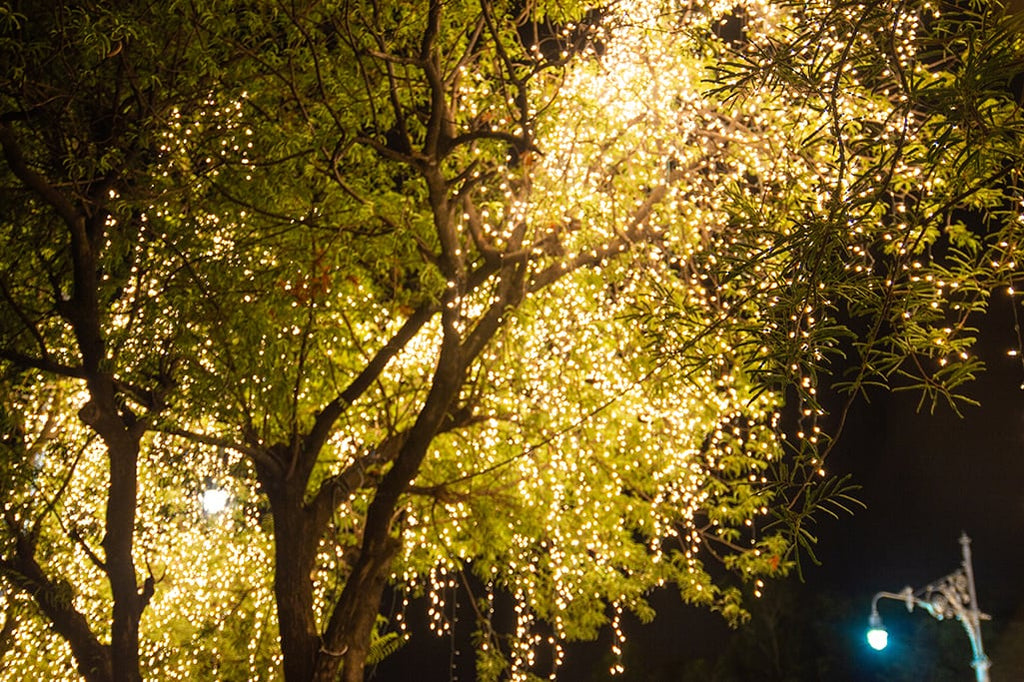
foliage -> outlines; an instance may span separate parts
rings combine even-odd
[[[717,3],[431,2],[418,10],[374,2],[264,4],[221,0],[204,3],[0,7],[0,141],[3,145],[0,290],[4,514],[0,544],[5,668],[14,677],[111,679],[178,678],[353,680],[404,641],[405,612],[383,627],[378,613],[384,588],[430,599],[432,630],[448,633],[447,595],[468,590],[477,616],[478,676],[519,679],[557,671],[563,644],[611,628],[621,654],[624,612],[650,619],[649,591],[672,583],[686,600],[744,621],[741,585],[759,596],[765,580],[786,575],[813,548],[815,515],[848,511],[852,487],[823,468],[830,444],[820,392],[837,385],[854,398],[872,385],[919,390],[923,401],[958,401],[957,388],[977,371],[970,320],[994,288],[1012,283],[1021,248],[1021,116],[1008,84],[1021,68],[1016,20],[997,7],[942,10],[926,3]],[[227,511],[203,512],[199,494],[209,485],[230,491]],[[493,604],[503,594],[515,601],[512,627],[504,631]],[[537,663],[543,641],[551,646],[552,671]]]

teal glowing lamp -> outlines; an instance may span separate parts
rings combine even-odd
[[[909,585],[899,593],[879,592],[872,599],[867,640],[872,648],[879,651],[885,649],[888,643],[888,634],[878,613],[877,602],[882,598],[903,601],[909,613],[919,607],[937,620],[959,620],[969,637],[973,654],[971,665],[976,672],[976,682],[990,682],[989,671],[991,664],[983,649],[980,621],[990,619],[988,615],[981,612],[978,606],[969,537],[964,533],[960,538],[962,561],[959,569],[915,592]]]
[[[883,624],[879,614],[875,610],[871,615],[869,621],[869,629],[867,633],[867,640],[870,646],[875,650],[880,651],[886,648],[888,643],[888,633]]]

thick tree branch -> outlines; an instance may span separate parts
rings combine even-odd
[[[317,679],[332,679],[341,662],[329,652],[346,651],[344,675],[345,682],[356,682],[362,678],[369,633],[374,621],[379,598],[387,579],[387,570],[400,545],[400,541],[392,536],[392,527],[399,499],[415,476],[438,429],[462,385],[466,366],[456,337],[447,333],[427,398],[394,463],[378,487],[367,512],[360,554],[340,598],[333,609],[323,636],[324,651],[317,657]]]
[[[5,123],[0,123],[0,143],[9,166],[14,174],[26,187],[37,195],[53,208],[71,230],[82,229],[84,225],[83,217],[75,208],[65,195],[60,191],[42,175],[29,168],[23,152],[10,126]]]
[[[15,527],[11,527],[15,537],[14,556],[0,559],[0,571],[10,583],[31,597],[50,621],[55,629],[70,645],[80,673],[87,682],[112,682],[114,678],[110,648],[102,644],[92,631],[84,615],[73,606],[71,585],[56,582],[47,576],[35,558],[34,547],[30,540]]]
[[[464,193],[462,202],[464,213],[467,217],[466,225],[476,248],[485,261],[497,265],[501,260],[502,252],[489,243],[483,233],[484,223],[479,210],[468,193]]]
[[[312,468],[337,419],[375,382],[387,365],[437,312],[438,308],[436,304],[428,302],[421,305],[406,321],[390,340],[381,347],[363,369],[342,392],[322,409],[315,418],[313,426],[305,438],[302,445],[305,461],[300,463],[299,472],[308,477],[308,473]]]
[[[355,491],[369,484],[374,485],[380,481],[380,474],[370,470],[394,461],[406,440],[408,433],[396,433],[386,438],[370,453],[358,458],[342,472],[325,480],[320,486],[312,501],[306,506],[312,520],[311,538],[319,540],[338,504]]]
[[[447,156],[450,152],[460,146],[467,145],[475,141],[485,139],[503,141],[514,147],[518,155],[527,152],[541,153],[541,149],[527,137],[520,135],[515,135],[506,131],[486,129],[481,129],[460,134],[448,140],[441,151],[443,156]]]
[[[15,299],[4,279],[0,278],[0,293],[7,302],[10,308],[21,322],[24,328],[32,337],[35,341],[39,352],[45,359],[49,360],[49,351],[46,342],[36,324],[21,307]]]
[[[91,376],[84,367],[67,365],[53,360],[47,357],[39,358],[31,356],[12,350],[0,348],[0,358],[5,359],[17,366],[41,370],[62,377],[86,380]],[[135,385],[115,378],[108,378],[115,392],[120,392],[148,410],[158,410],[160,406],[160,401],[156,392]]]
[[[9,361],[17,366],[36,369],[68,378],[83,379],[87,378],[86,370],[81,367],[67,365],[52,360],[46,357],[42,358],[37,358],[12,350],[0,348],[0,357]]]
[[[438,160],[443,157],[442,147],[446,146],[444,141],[453,138],[452,123],[446,96],[447,92],[435,43],[440,27],[443,4],[442,0],[430,0],[426,26],[421,45],[420,57],[422,61],[422,68],[430,93],[430,108],[423,148],[423,152],[427,159]]]
[[[525,263],[515,263],[506,266],[502,269],[496,298],[468,335],[462,345],[463,351],[468,363],[475,359],[487,345],[501,326],[505,313],[521,303],[526,292],[524,284],[526,269]]]
[[[418,156],[412,154],[408,154],[395,150],[374,138],[363,135],[359,135],[354,138],[355,142],[369,147],[384,158],[394,161],[406,164],[413,164],[418,160]]]

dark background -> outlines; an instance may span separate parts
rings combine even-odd
[[[1005,290],[993,295],[991,312],[985,319],[977,350],[988,369],[963,391],[981,404],[964,406],[962,418],[946,405],[918,410],[918,393],[879,394],[852,410],[845,432],[826,466],[832,474],[850,473],[861,487],[856,496],[867,506],[851,517],[822,519],[817,528],[819,566],[805,563],[803,581],[796,578],[769,584],[763,599],[753,602],[751,624],[731,631],[719,616],[686,606],[668,589],[652,598],[659,615],[648,625],[626,620],[625,674],[612,678],[611,633],[596,642],[570,645],[559,680],[642,680],[768,682],[797,680],[937,682],[974,679],[968,637],[956,620],[936,621],[920,609],[908,614],[902,602],[881,600],[878,608],[890,634],[890,646],[883,652],[873,652],[864,640],[872,595],[881,590],[896,592],[906,586],[920,588],[958,569],[962,557],[958,537],[965,531],[971,538],[979,605],[993,619],[983,624],[984,646],[992,662],[992,682],[1024,681],[1024,372],[1020,358],[1007,353],[1021,347],[1013,306],[1024,314],[1020,293],[1014,302]],[[439,638],[426,633],[425,623],[416,623],[415,605],[409,612],[416,637],[375,669],[371,680],[473,680],[473,647],[463,636]],[[471,627],[472,615],[466,612],[460,623]]]

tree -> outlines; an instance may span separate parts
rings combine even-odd
[[[2,144],[5,189],[0,321],[7,478],[2,560],[11,674],[68,670],[94,680],[189,676],[355,681],[391,641],[379,614],[385,588],[431,597],[436,630],[446,630],[445,595],[469,589],[479,617],[478,676],[523,679],[540,672],[536,646],[549,637],[556,671],[563,641],[590,637],[609,624],[620,643],[623,611],[648,617],[647,591],[671,582],[687,600],[743,618],[737,579],[760,587],[793,566],[814,513],[844,505],[844,483],[825,476],[818,388],[844,342],[857,360],[848,388],[911,376],[933,397],[949,396],[974,370],[967,319],[993,287],[1011,281],[1020,247],[1016,180],[1020,116],[1006,83],[1020,62],[1017,38],[998,6],[943,19],[930,6],[870,7],[841,3],[723,8],[643,2],[592,7],[572,2],[432,2],[417,11],[375,2],[285,3],[264,7],[224,0],[206,6],[4,7]],[[230,511],[203,516],[197,494],[207,482],[231,488]],[[493,617],[496,592],[512,595],[515,625],[506,635]],[[62,642],[49,659],[25,657],[45,638]]]
[[[189,62],[189,38],[174,13],[141,16],[138,6],[117,13],[90,6],[35,8],[30,18],[27,8],[4,5],[4,100],[0,138],[5,160],[3,326],[4,352],[15,386],[26,382],[25,368],[80,381],[86,391],[72,408],[105,446],[107,495],[95,508],[103,520],[91,537],[84,539],[74,527],[66,531],[105,576],[112,611],[101,630],[87,620],[74,601],[89,590],[69,586],[65,577],[41,564],[43,524],[57,508],[58,498],[46,501],[30,524],[28,510],[12,502],[32,490],[11,490],[5,513],[8,533],[3,573],[33,599],[74,653],[80,673],[88,679],[139,679],[138,647],[140,619],[153,594],[155,581],[152,572],[140,584],[135,554],[138,471],[141,444],[168,377],[159,353],[148,356],[156,365],[141,364],[128,373],[121,354],[130,335],[143,334],[158,343],[158,329],[136,317],[149,311],[123,297],[124,287],[153,274],[153,254],[135,246],[145,236],[143,206],[159,191],[153,171],[159,134],[173,106],[188,106],[204,93],[197,64]],[[16,398],[8,408],[18,421],[33,421],[31,406],[48,403],[49,386],[23,402]],[[25,449],[18,431],[7,435],[15,465],[32,466],[18,457]],[[55,445],[58,454],[66,447],[85,448],[72,437]],[[33,436],[50,440],[49,419]],[[163,21],[164,39],[153,28]],[[134,59],[118,56],[127,48]]]

